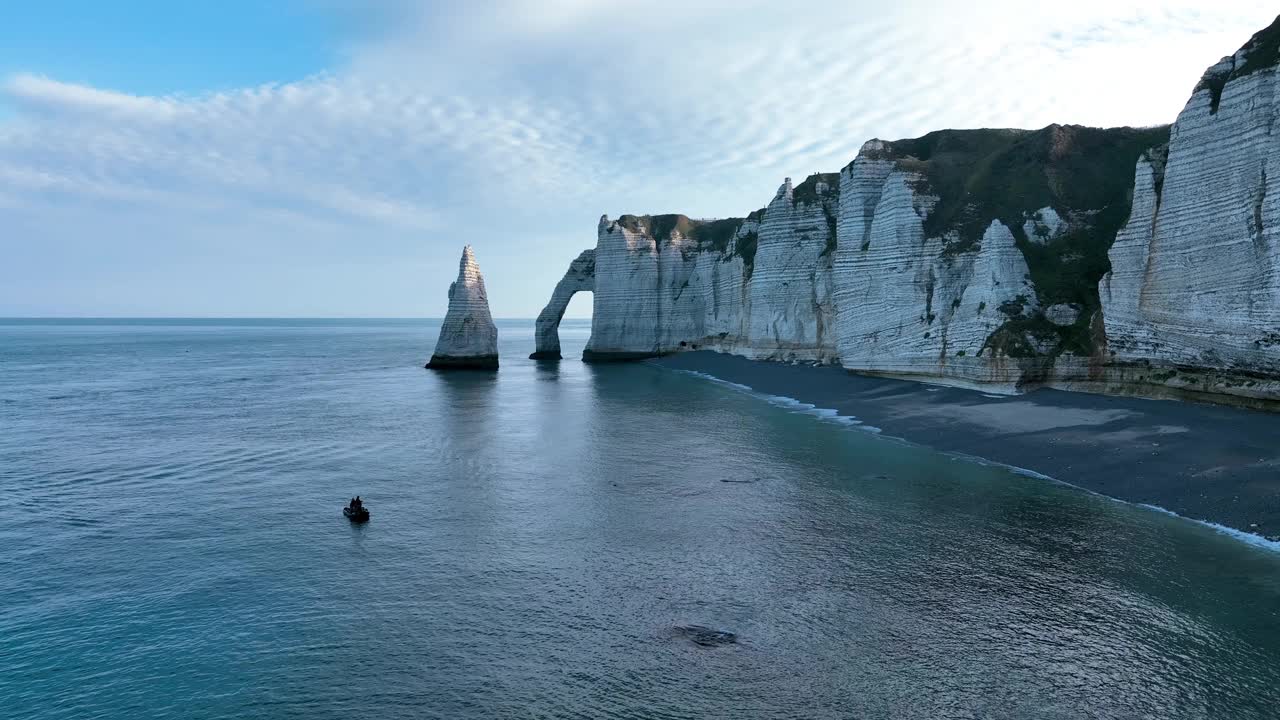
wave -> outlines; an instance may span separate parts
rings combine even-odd
[[[881,428],[866,424],[855,416],[841,415],[838,410],[827,408],[820,408],[813,404],[803,402],[791,397],[765,394],[749,386],[725,380],[704,372],[691,370],[678,369],[675,371],[691,375],[742,391],[762,399],[774,405],[796,413],[811,415],[821,420],[875,434],[882,433]]]
[[[943,452],[952,457],[984,465],[1003,468],[1019,475],[1071,487],[1118,503],[1153,511],[1197,524],[1252,546],[1274,552],[1280,552],[1280,540],[1275,540],[1253,533],[1233,528],[1216,523],[1185,516],[1157,505],[1125,501],[1033,470],[959,452]],[[747,385],[729,381],[701,371],[676,369],[676,371],[694,376],[747,393],[790,411],[810,415],[819,419],[876,434],[881,434],[881,428],[868,425],[854,416],[840,415],[837,409],[823,408],[788,397],[762,393]],[[891,439],[919,447],[928,447],[902,438],[895,437]]]
[[[1175,512],[1159,506],[1145,503],[1126,503],[1198,524],[1206,527],[1216,532],[1257,547],[1275,552],[1280,552],[1280,540],[1275,540],[1253,533],[1236,529],[1216,523],[1183,516]]]

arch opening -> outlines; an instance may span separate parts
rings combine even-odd
[[[559,334],[559,327],[576,294],[585,294],[593,300],[595,260],[594,248],[583,252],[573,261],[563,278],[557,284],[551,298],[537,318],[535,328],[535,351],[530,355],[530,359],[562,359]],[[582,312],[580,308],[582,300],[572,304],[577,312]]]

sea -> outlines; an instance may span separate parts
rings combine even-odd
[[[563,362],[533,362],[532,320],[499,321],[501,371],[441,373],[423,369],[439,330],[438,320],[163,320],[0,320],[0,717],[27,720],[110,718],[1280,718],[1280,554],[1193,522],[1002,467],[934,452],[812,408],[649,363],[587,365],[578,361],[590,323],[565,320]],[[348,523],[340,510],[357,493],[372,512],[367,525]]]

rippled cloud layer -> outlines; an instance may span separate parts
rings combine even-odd
[[[1203,69],[1271,20],[1275,9],[1249,2],[1222,9],[1194,3],[1085,2],[1047,10],[1024,3],[828,3],[799,8],[775,2],[520,2],[502,4],[384,5],[380,18],[349,38],[345,63],[320,75],[249,88],[158,97],[69,83],[34,69],[4,78],[0,139],[0,211],[11,219],[0,238],[14,260],[0,272],[0,313],[439,315],[459,246],[472,242],[487,276],[496,316],[532,316],[570,258],[593,242],[595,219],[602,213],[680,211],[699,216],[739,215],[765,202],[783,176],[835,170],[849,162],[865,139],[913,136],[944,127],[1153,124],[1172,121]],[[358,14],[360,7],[332,0],[326,10]]]

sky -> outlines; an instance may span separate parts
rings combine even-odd
[[[941,128],[1154,125],[1174,121],[1203,71],[1275,19],[1276,7],[1266,2],[1083,0],[1065,3],[852,0],[795,4],[769,0],[495,0],[471,3],[400,0],[135,1],[10,0],[0,27],[0,316],[440,317],[465,243],[474,246],[495,317],[534,317],[573,258],[593,244],[601,214],[681,212],[692,217],[738,217],[766,203],[783,179],[841,169],[867,139],[914,137]],[[589,315],[590,296],[577,297],[568,315]]]

